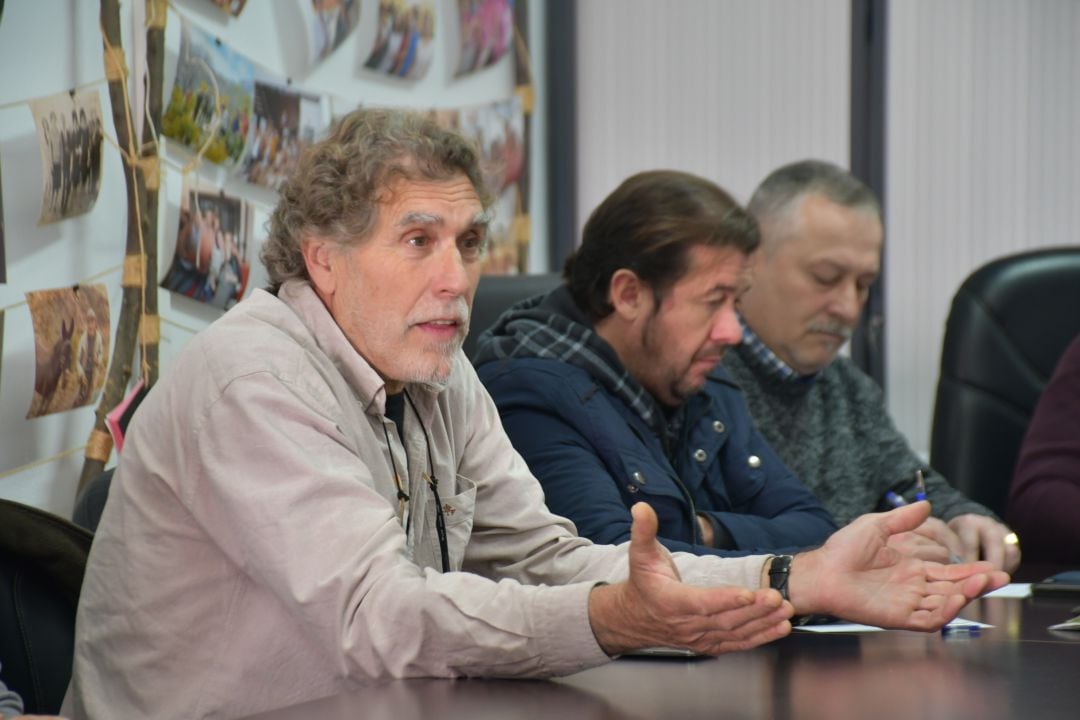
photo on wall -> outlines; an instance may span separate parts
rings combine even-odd
[[[458,0],[459,22],[459,53],[456,74],[461,75],[471,73],[494,64],[505,55],[512,45],[514,28],[514,0]]]
[[[250,273],[250,207],[239,198],[225,195],[221,189],[214,192],[201,191],[185,185],[181,195],[180,217],[173,260],[161,285],[165,289],[224,310],[231,308],[243,297]]]
[[[370,54],[364,65],[365,69],[391,76],[412,79],[418,79],[425,76],[431,63],[434,46],[435,20],[434,6],[430,0],[381,0],[379,4],[378,28],[374,45]]]
[[[249,60],[190,22],[183,21],[181,27],[181,44],[174,83],[162,121],[163,134],[196,152],[206,145],[203,157],[212,162],[229,165],[236,163],[242,158],[249,126],[254,90],[254,66]]]
[[[254,92],[254,107],[247,146],[240,174],[249,182],[274,190],[291,174],[302,151],[323,135],[328,126],[328,115],[325,104],[320,96],[300,93],[284,85],[268,81],[256,80]]]
[[[247,0],[211,0],[215,5],[224,12],[236,17],[242,12],[246,4]]]
[[[457,129],[468,137],[475,139],[481,150],[485,183],[492,194],[499,195],[519,180],[524,170],[525,155],[524,140],[524,115],[521,99],[515,95],[505,100],[461,109]]]
[[[346,39],[358,23],[360,15],[360,0],[306,0],[302,3],[308,30],[309,63],[311,67],[317,66],[332,54]]]
[[[102,150],[102,123],[99,92],[95,89],[82,92],[65,92],[30,102],[30,106],[35,122],[42,163],[42,200],[38,226],[87,213],[94,205],[100,191]]]
[[[86,285],[25,293],[30,310],[35,340],[35,374],[33,398],[27,414],[28,419],[87,405],[95,401],[106,380],[111,325],[107,289],[104,284]]]

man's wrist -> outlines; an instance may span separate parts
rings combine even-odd
[[[831,608],[822,606],[829,602],[822,603],[820,599],[827,595],[828,587],[819,587],[818,570],[822,552],[821,548],[795,554],[788,570],[788,600],[793,605],[796,615],[817,615],[830,614]]]
[[[599,582],[590,592],[588,599],[588,613],[590,625],[598,645],[609,657],[614,657],[634,647],[633,643],[625,634],[625,618],[622,609],[622,583],[613,585]]]

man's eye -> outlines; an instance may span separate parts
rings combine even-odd
[[[478,234],[471,234],[461,238],[458,244],[464,257],[476,257],[483,253],[486,245],[485,238]]]
[[[813,275],[813,279],[820,285],[828,287],[835,285],[839,280],[839,276],[825,275]]]
[[[423,247],[427,245],[428,241],[426,235],[420,234],[411,236],[406,239],[406,243],[414,247]]]

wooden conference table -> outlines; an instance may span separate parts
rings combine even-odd
[[[1030,598],[983,598],[966,607],[961,617],[993,624],[975,637],[957,637],[901,631],[837,634],[794,634],[770,645],[717,658],[623,658],[604,666],[551,681],[481,680],[421,680],[391,681],[256,716],[260,720],[315,718],[322,720],[579,720],[636,720],[704,718],[850,719],[939,718],[943,720],[1013,718],[1080,718],[1080,632],[1050,631],[1047,626],[1069,619],[1078,599]]]

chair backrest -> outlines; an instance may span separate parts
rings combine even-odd
[[[1022,440],[1040,394],[1068,343],[1080,333],[1080,245],[1031,251],[994,260],[975,271],[963,283],[954,297],[946,325],[931,436],[931,464],[964,494],[1004,516],[1009,486]]]
[[[5,684],[22,696],[27,714],[55,714],[59,711],[71,674],[74,644],[75,616],[92,534],[68,521],[39,509],[8,500],[0,501],[0,657]]]
[[[75,524],[92,532],[96,532],[107,498],[112,478],[115,468],[109,468],[88,482],[78,496],[75,505],[72,515],[72,520]]]
[[[464,342],[463,349],[467,357],[472,358],[476,345],[476,340],[483,331],[489,328],[506,309],[523,299],[552,290],[562,282],[560,274],[555,273],[528,275],[481,275],[473,303],[469,333]]]

